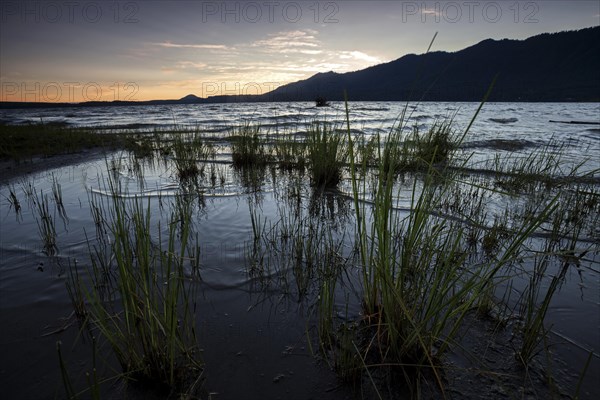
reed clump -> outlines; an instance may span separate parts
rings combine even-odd
[[[262,218],[254,204],[249,203],[252,228],[252,239],[246,247],[247,272],[258,279],[265,286],[270,285],[276,276],[276,283],[283,292],[297,296],[299,300],[313,295],[317,290],[319,282],[324,279],[338,276],[345,264],[344,249],[344,235],[336,235],[336,224],[337,216],[326,217],[324,212],[316,212],[314,204],[317,200],[313,198],[308,206],[303,203],[301,198],[288,198],[288,206],[278,206],[278,219],[275,224]],[[296,287],[292,288],[291,283],[295,283]],[[323,195],[322,201],[326,201]]]
[[[36,212],[36,222],[38,227],[38,231],[43,244],[43,252],[47,255],[54,255],[58,252],[57,241],[57,233],[55,223],[55,214],[50,212],[48,195],[45,195],[41,190],[39,193],[35,190],[34,195],[34,203]]]
[[[18,218],[20,214],[21,210],[21,204],[16,194],[16,190],[15,190],[14,186],[9,186],[9,194],[7,197],[8,203],[9,201],[10,208],[13,208]]]
[[[558,188],[565,185],[578,183],[582,184],[589,183],[597,183],[599,168],[584,172],[584,166],[589,165],[590,157],[586,156],[575,162],[567,162],[565,155],[565,145],[552,137],[548,142],[538,149],[524,154],[519,151],[509,155],[496,155],[494,159],[487,162],[486,168],[492,170],[495,177],[494,185],[502,190],[514,193],[533,193],[537,191],[546,191]]]
[[[278,134],[273,136],[273,146],[277,163],[280,169],[289,171],[294,170],[302,170],[306,167],[307,161],[306,142],[298,140],[293,136]]]
[[[555,209],[554,201],[542,204],[536,209],[496,247],[497,257],[475,264],[469,263],[467,228],[463,222],[445,218],[437,212],[448,196],[449,182],[455,181],[451,172],[440,168],[440,164],[452,159],[452,150],[459,143],[447,141],[451,131],[448,124],[437,124],[421,139],[414,139],[416,143],[400,145],[399,135],[392,134],[379,150],[380,160],[371,205],[362,200],[367,191],[366,180],[359,180],[367,171],[358,172],[354,159],[353,139],[348,128],[348,136],[356,226],[356,245],[362,277],[362,297],[363,316],[355,336],[356,352],[368,373],[369,365],[398,367],[409,382],[417,383],[424,372],[431,373],[440,390],[444,391],[441,362],[442,357],[455,341],[465,316],[476,307],[481,298],[488,297],[490,288],[494,286],[499,274],[517,258],[522,245],[532,232],[542,224]],[[399,186],[392,184],[395,172],[412,164],[425,171],[419,179],[414,180],[409,211],[402,213],[398,206]],[[439,175],[444,175],[447,179],[440,181]]]
[[[154,137],[145,137],[141,135],[132,135],[126,135],[123,140],[125,149],[133,153],[134,157],[137,159],[150,159],[154,157],[157,149],[160,145],[160,140],[158,140]]]
[[[216,152],[214,148],[211,144],[204,141],[198,132],[193,132],[189,133],[180,133],[176,135],[170,147],[179,180],[188,180],[193,179],[203,172],[203,163],[200,168],[198,164],[214,159]]]
[[[432,166],[443,168],[450,164],[452,154],[458,146],[462,139],[453,132],[451,119],[434,122],[432,126],[423,133],[418,126],[409,128],[403,124],[406,109],[401,116],[399,124],[384,140],[378,137],[379,149],[377,160],[386,176],[390,171],[393,176],[405,172],[427,171]]]
[[[342,178],[342,169],[346,163],[348,158],[348,152],[345,135],[330,124],[323,122],[314,122],[309,128],[306,143],[311,173],[311,181],[314,186],[323,187],[329,187],[337,185]]]
[[[234,167],[255,166],[263,166],[269,162],[271,158],[270,152],[266,145],[266,141],[261,135],[260,131],[261,129],[259,125],[253,125],[249,123],[233,128],[230,134],[229,139],[231,143],[232,161]]]
[[[188,263],[197,264],[198,260],[187,255],[197,253],[190,248],[199,248],[191,242],[191,207],[187,201],[178,202],[169,222],[168,237],[163,239],[159,223],[157,239],[152,237],[150,203],[137,198],[129,201],[118,196],[115,185],[111,183],[112,202],[101,210],[108,210],[110,216],[106,218],[109,232],[113,237],[112,246],[101,246],[92,253],[91,284],[85,285],[78,279],[71,284],[85,286],[76,290],[84,293],[88,311],[80,310],[81,300],[77,301],[78,313],[86,315],[93,329],[99,331],[119,361],[125,378],[171,394],[185,393],[201,379],[203,367],[196,337],[194,309],[194,286],[185,270]],[[107,281],[107,270],[111,278]]]

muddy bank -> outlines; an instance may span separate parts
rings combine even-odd
[[[96,161],[102,159],[109,153],[105,150],[99,149],[87,149],[74,153],[50,156],[39,156],[26,160],[19,161],[7,159],[0,160],[0,185],[4,185],[16,180],[24,178],[30,175],[62,167],[75,165],[80,163]]]

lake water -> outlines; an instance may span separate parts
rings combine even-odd
[[[110,130],[114,128],[141,131],[141,132],[183,126],[201,129],[209,135],[220,136],[226,135],[233,126],[249,121],[264,128],[264,132],[304,133],[307,125],[316,120],[325,121],[345,127],[346,117],[344,103],[332,102],[330,107],[314,107],[314,103],[285,103],[239,103],[160,106],[96,107],[18,110],[0,110],[0,123],[57,123],[72,126],[87,126]],[[575,162],[583,152],[592,155],[600,149],[600,126],[556,123],[548,121],[580,121],[599,122],[600,106],[596,103],[489,103],[484,106],[464,142],[475,155],[473,162],[491,155],[489,149],[498,150],[498,141],[508,141],[526,148],[531,145],[540,146],[554,139],[565,145],[565,160],[569,158]],[[351,128],[368,136],[378,133],[387,134],[402,114],[406,115],[404,126],[411,127],[416,125],[422,128],[429,126],[434,122],[452,118],[457,131],[462,132],[469,124],[478,107],[479,103],[431,102],[412,104],[400,102],[354,102],[349,104]]]
[[[223,144],[218,162],[212,165],[220,183],[207,183],[194,207],[194,232],[198,234],[201,258],[197,318],[199,341],[204,350],[206,389],[217,399],[285,398],[290,399],[326,398],[335,399],[360,397],[360,390],[341,384],[325,361],[311,355],[316,329],[314,305],[299,295],[292,270],[275,268],[267,280],[255,277],[248,272],[248,250],[252,240],[252,215],[275,225],[286,214],[288,190],[300,179],[298,200],[305,215],[317,213],[338,236],[353,235],[353,209],[347,177],[340,185],[340,190],[316,197],[305,176],[293,176],[272,168],[266,170],[258,185],[249,185],[242,173],[231,168],[229,148]],[[181,189],[172,165],[159,161],[134,163],[125,152],[116,152],[75,165],[57,168],[3,183],[0,187],[0,383],[5,398],[36,399],[62,398],[64,394],[56,349],[59,339],[78,387],[85,387],[85,371],[90,369],[90,346],[78,339],[78,326],[70,316],[73,309],[64,284],[73,264],[85,272],[90,263],[90,245],[96,245],[102,234],[97,231],[91,205],[108,201],[106,179],[116,172],[123,195],[149,199],[154,237],[165,230],[175,196]],[[488,103],[476,118],[460,149],[472,174],[489,168],[496,156],[521,159],[547,146],[561,154],[559,170],[565,173],[585,159],[577,175],[591,174],[586,191],[599,189],[600,125],[557,123],[549,120],[600,122],[600,104],[544,103]],[[224,141],[231,128],[249,122],[260,124],[265,134],[283,133],[304,136],[310,123],[318,119],[345,127],[346,113],[342,102],[319,108],[310,103],[225,104],[0,110],[1,124],[48,123],[93,127],[106,131],[123,130],[147,133],[179,126],[194,127],[208,137]],[[567,274],[551,304],[546,318],[557,380],[572,394],[589,353],[592,360],[583,381],[582,398],[598,398],[600,369],[600,228],[592,222],[583,228],[575,253],[586,254]],[[405,126],[425,129],[437,121],[452,118],[456,132],[464,132],[479,105],[475,103],[425,103],[408,105],[397,102],[358,102],[349,104],[350,124],[355,135],[388,134],[406,108]],[[49,252],[40,237],[40,216],[33,200],[37,196],[49,195],[50,210],[56,229],[56,250]],[[528,201],[526,196],[491,193],[487,196],[488,218]],[[361,312],[355,289],[343,288],[335,300],[341,318],[359,318]],[[107,385],[107,399],[125,396],[120,385]],[[59,183],[64,203],[64,214],[53,199],[52,190]],[[109,365],[115,365],[107,345],[99,352]],[[410,192],[397,203],[402,210],[410,208]],[[527,285],[525,278],[515,281],[511,290],[517,291]],[[359,274],[350,267],[348,282],[355,285]],[[10,191],[15,194],[22,209],[16,214]],[[142,398],[148,394],[127,392],[127,396]],[[593,213],[591,221],[598,222],[598,205]],[[535,247],[544,231],[527,246]],[[517,294],[507,301],[515,305]],[[105,370],[107,377],[119,372]],[[463,395],[470,398],[463,382]],[[532,267],[525,259],[523,268]]]

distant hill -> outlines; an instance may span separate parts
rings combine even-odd
[[[343,100],[345,91],[350,101],[480,101],[496,75],[497,80],[489,101],[594,101],[600,101],[600,26],[580,30],[538,35],[524,40],[496,40],[488,39],[465,49],[453,53],[440,51],[419,55],[410,54],[393,61],[353,72],[343,73],[327,72],[317,74],[307,79],[285,85],[263,95],[198,97],[192,94],[176,100],[158,100],[135,102],[96,102],[80,103],[75,106],[220,103],[225,102],[288,101],[313,101],[319,96],[331,101]],[[74,106],[73,104],[0,102],[0,108],[45,107]]]
[[[350,100],[389,100],[460,101],[480,101],[496,75],[498,76],[490,101],[600,101],[600,26],[581,30],[539,35],[523,40],[485,40],[475,45],[454,53],[436,52],[420,55],[407,55],[397,60],[358,71],[341,74],[330,72],[317,74],[308,79],[283,86],[261,97],[274,101],[299,100],[311,101],[320,96],[333,100],[343,100],[343,91],[347,92]]]

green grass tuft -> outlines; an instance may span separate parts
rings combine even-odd
[[[261,137],[259,125],[253,125],[247,123],[243,125],[233,129],[229,137],[231,142],[232,160],[234,167],[255,166],[261,166],[266,164],[270,161],[271,157],[270,153],[265,143],[265,139]]]
[[[320,187],[328,187],[337,185],[342,177],[342,168],[347,161],[348,156],[345,135],[334,128],[331,124],[315,122],[309,128],[306,143],[310,165],[312,185]]]

